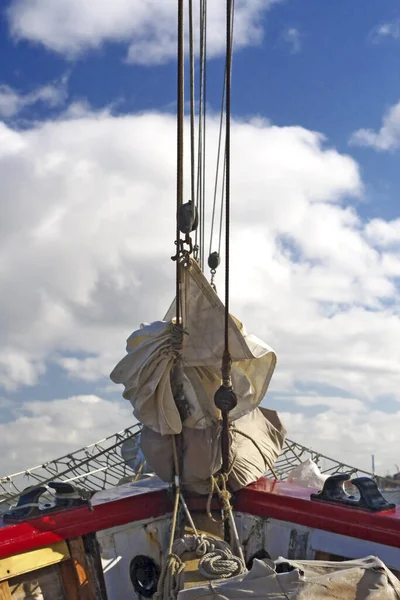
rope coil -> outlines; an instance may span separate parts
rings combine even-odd
[[[183,574],[185,565],[178,556],[172,553],[168,555],[165,559],[158,584],[157,591],[153,596],[154,600],[176,600],[179,593],[183,588],[184,584],[184,578]]]
[[[201,574],[208,579],[226,579],[246,572],[246,568],[242,560],[238,557],[234,555],[230,549],[218,549],[206,554],[199,562],[198,568]]]

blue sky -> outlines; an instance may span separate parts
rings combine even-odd
[[[265,259],[257,272],[242,276],[249,263],[241,257],[237,284],[233,283],[233,302],[239,317],[278,351],[279,367],[267,402],[285,414],[290,437],[309,442],[309,428],[315,431],[314,448],[369,467],[369,454],[375,451],[379,468],[392,471],[397,457],[393,442],[400,419],[397,392],[397,334],[400,330],[398,294],[400,227],[398,219],[400,116],[395,111],[400,98],[400,9],[397,1],[237,0],[239,46],[234,56],[232,107],[239,134],[247,145],[237,151],[252,155],[250,166],[237,181],[237,247],[247,251],[250,244]],[[91,441],[129,423],[131,411],[108,382],[108,374],[124,350],[125,338],[141,321],[158,319],[172,293],[170,269],[162,243],[143,257],[133,238],[150,241],[154,233],[151,220],[137,227],[138,214],[174,187],[173,153],[163,154],[172,131],[176,89],[174,56],[174,1],[159,4],[160,14],[141,14],[139,1],[87,2],[85,14],[78,1],[14,0],[2,4],[0,27],[0,110],[4,156],[0,156],[4,184],[0,196],[4,225],[2,287],[10,291],[0,308],[6,331],[0,373],[1,420],[8,425],[1,471],[20,467],[26,456],[15,451],[15,438],[40,425],[41,414],[48,421],[49,433],[32,460],[41,460]],[[221,15],[216,11],[210,16],[210,47],[213,54],[208,63],[208,110],[216,119],[220,104],[223,68]],[[68,445],[45,411],[65,408],[64,400],[88,414],[81,431],[71,416],[70,428],[78,428]],[[93,415],[93,401],[106,416],[99,423]],[[244,276],[249,284],[246,297],[239,283]],[[274,181],[274,156],[282,158]],[[365,440],[350,432],[351,427],[364,431]],[[258,232],[260,209],[266,232]],[[265,162],[268,180],[258,181]],[[162,291],[154,290],[155,272],[159,278]],[[253,193],[255,210],[245,211]],[[296,225],[286,225],[298,209]],[[255,117],[265,119],[257,131]],[[159,212],[169,228],[168,213]],[[382,441],[382,428],[387,432],[387,444]],[[247,134],[239,125],[250,124]],[[146,302],[143,290],[153,298]]]
[[[399,10],[395,0],[365,3],[361,0],[340,0],[334,3],[305,0],[280,2],[261,16],[265,33],[261,43],[237,52],[234,63],[233,92],[233,110],[237,116],[262,115],[278,126],[299,125],[322,133],[342,152],[349,152],[348,142],[350,133],[365,126],[379,128],[383,112],[399,100],[400,76],[397,69],[399,34],[378,35],[379,26],[398,22]],[[42,85],[68,77],[68,102],[86,100],[95,109],[111,104],[116,114],[148,110],[171,110],[175,101],[175,65],[171,61],[161,65],[144,66],[125,63],[126,43],[106,42],[99,48],[85,52],[75,58],[51,51],[36,41],[17,40],[11,33],[6,9],[2,10],[0,48],[2,60],[2,82],[25,94]],[[390,154],[382,155],[363,149],[351,148],[352,155],[360,163],[368,193],[359,209],[362,216],[392,218],[397,216],[394,198],[399,181],[396,157]],[[223,57],[217,57],[209,62],[208,102],[211,109],[219,110]],[[36,103],[23,113],[25,118],[43,117],[49,114],[48,107]]]

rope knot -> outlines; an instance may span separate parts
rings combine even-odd
[[[222,549],[216,549],[213,551],[208,553],[200,559],[198,568],[200,573],[208,579],[226,579],[239,574],[246,572],[246,568],[242,560],[233,554],[229,547]]]

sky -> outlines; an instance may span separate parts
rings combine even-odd
[[[132,409],[108,375],[124,353],[126,337],[142,323],[161,319],[174,295],[174,210],[176,183],[176,0],[85,0],[2,0],[0,18],[0,475],[7,475],[57,457],[133,424]],[[232,216],[231,311],[253,332],[275,349],[279,361],[264,404],[279,411],[290,438],[359,468],[370,469],[372,453],[379,473],[396,472],[400,423],[400,222],[398,197],[400,190],[400,7],[397,0],[335,0],[236,0],[232,90]],[[207,110],[207,204],[211,207],[224,65],[224,2],[213,0],[208,13]],[[185,199],[190,195],[189,151],[185,147]],[[223,290],[221,272],[216,285]]]

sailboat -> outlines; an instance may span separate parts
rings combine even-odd
[[[194,141],[195,117],[193,27],[192,5],[189,1],[189,54],[191,101],[191,200],[184,201],[184,87],[185,53],[184,0],[178,0],[177,196],[175,253],[172,257],[176,274],[175,298],[162,319],[143,326],[127,339],[127,353],[111,372],[111,380],[124,385],[124,397],[131,402],[138,424],[67,456],[1,480],[0,567],[0,599],[57,599],[120,600],[151,597],[157,600],[188,600],[202,597],[245,598],[251,594],[261,598],[382,600],[400,598],[400,509],[380,492],[383,481],[289,441],[278,413],[261,407],[275,368],[276,354],[270,346],[246,331],[242,322],[229,311],[230,239],[230,115],[232,43],[234,15],[232,0],[226,0],[226,64],[224,80],[225,117],[224,186],[225,255],[224,302],[217,294],[213,278],[220,261],[219,251],[209,252],[210,282],[204,271],[204,193],[195,194]],[[205,12],[200,22],[200,39],[204,41]],[[200,115],[204,119],[205,96],[201,97]],[[204,43],[200,53],[200,64],[204,64]],[[203,92],[205,68],[200,75]],[[198,137],[204,143],[204,129]]]

